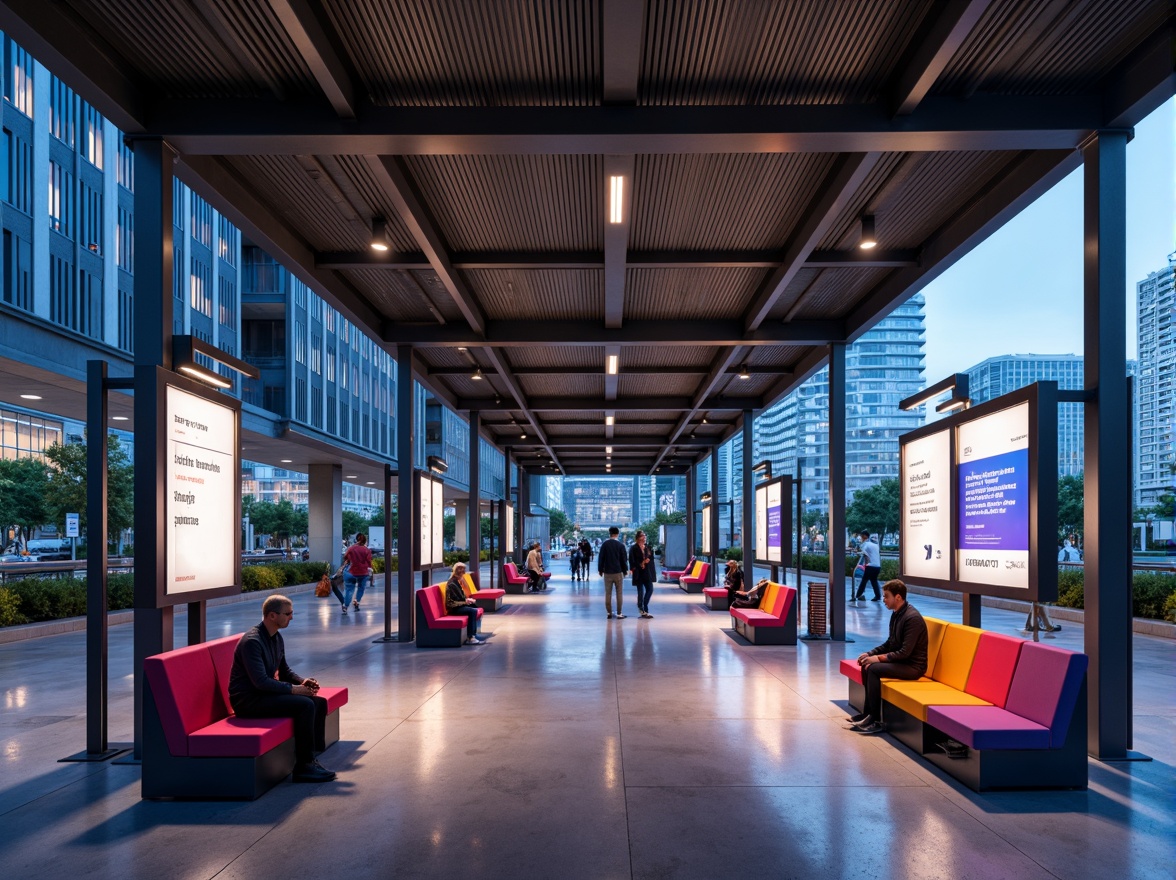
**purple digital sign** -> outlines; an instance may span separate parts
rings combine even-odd
[[[1022,448],[976,461],[960,463],[957,469],[959,509],[959,546],[961,550],[1029,551],[1029,450]]]
[[[781,507],[777,505],[768,507],[767,512],[767,544],[770,553],[773,549],[778,551],[782,545],[781,514]]]

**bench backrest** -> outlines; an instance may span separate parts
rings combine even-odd
[[[504,570],[508,578],[511,582],[518,583],[526,580],[526,577],[520,574],[516,564],[512,562],[504,562]]]
[[[989,702],[1004,709],[1023,643],[1021,639],[986,631],[981,634],[966,686],[966,692]]]
[[[1060,749],[1064,744],[1088,663],[1087,655],[1027,641],[1022,647],[1005,706],[1007,710],[1050,729],[1051,747]]]
[[[961,691],[965,689],[982,630],[975,628],[952,623],[947,625],[931,676],[935,680]]]
[[[683,574],[689,574],[693,569],[698,560],[697,558],[692,556],[687,563],[681,570]]]
[[[706,581],[710,564],[703,561],[698,561],[695,565],[695,571],[689,576],[692,581]]]
[[[701,570],[703,570],[705,563],[701,560],[695,559],[683,576],[691,578],[696,578]]]
[[[765,590],[764,601],[761,601],[760,609],[768,612],[783,621],[787,616],[795,599],[796,589],[787,585],[771,582]]]
[[[471,573],[468,572],[463,575],[461,583],[462,583],[463,590],[467,597],[473,597],[478,591],[478,589]]]
[[[440,617],[446,616],[446,610],[443,595],[444,585],[434,585],[418,590],[418,600],[421,604],[427,623],[431,626]]]
[[[936,618],[924,617],[928,632],[928,674],[933,672],[948,624],[947,622]]]
[[[770,613],[775,603],[777,594],[779,590],[779,584],[770,581],[764,588],[758,607],[759,610]]]
[[[237,635],[187,647],[145,658],[144,673],[152,694],[170,752],[176,756],[188,756],[188,734],[228,717],[232,713],[227,696],[228,675],[231,670],[233,651],[241,636]],[[214,662],[214,656],[223,670],[223,680],[218,674],[218,664]]]

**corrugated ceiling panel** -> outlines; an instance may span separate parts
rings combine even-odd
[[[276,215],[318,251],[345,251],[357,248],[357,233],[336,201],[318,182],[311,179],[299,163],[296,156],[234,156],[226,159],[255,193],[272,206]]]
[[[690,368],[699,369],[705,372],[709,370],[711,354],[708,350],[700,347],[676,346],[653,347],[649,346],[628,346],[622,349],[620,356],[620,367],[622,374],[627,368],[636,369],[643,369],[663,367],[671,369],[678,368]]]
[[[340,155],[332,157],[314,157],[314,161],[320,162],[333,184],[347,199],[363,225],[364,239],[357,244],[358,249],[366,249],[369,245],[372,218],[379,217],[385,218],[387,235],[393,249],[403,252],[413,252],[421,250],[419,244],[403,223],[389,194],[377,180],[365,156]]]
[[[603,437],[603,427],[595,423],[586,423],[581,426],[566,426],[562,425],[558,428],[552,429],[547,433],[550,440],[588,437]]]
[[[519,250],[603,250],[604,192],[602,157],[595,155],[523,155],[511,156],[471,155],[467,156],[413,156],[406,160],[432,211],[447,244],[453,250]]]
[[[365,269],[361,270],[345,270],[341,273],[347,280],[364,294],[366,298],[388,318],[395,321],[418,323],[437,323],[435,315],[428,310],[428,302],[419,287],[412,282],[407,273]]]
[[[769,313],[767,320],[772,321],[783,320],[794,302],[814,283],[822,270],[808,268],[799,270],[794,276],[778,299]]]
[[[797,320],[811,319],[821,317],[843,318],[862,298],[895,269],[847,269],[825,270],[807,295],[797,315]]]
[[[563,347],[538,345],[533,347],[514,347],[504,350],[510,364],[515,367],[546,368],[576,368],[589,367],[603,369],[605,360],[605,352],[602,347],[590,346],[571,346]]]
[[[692,395],[697,390],[701,377],[697,375],[683,375],[670,373],[658,374],[626,374],[622,371],[618,384],[618,394],[621,398],[637,395]]]
[[[549,375],[538,375],[532,374],[515,377],[528,395],[535,397],[585,397],[603,399],[604,389],[604,375],[561,375],[554,372]]]
[[[1171,4],[1154,0],[1124,0],[1114,3],[1073,0],[1069,2],[1025,3],[1020,0],[999,0],[990,7],[935,85],[935,93],[969,95],[978,90],[993,93],[1054,95],[1079,93],[1095,84],[1106,71],[1127,58],[1140,39],[1172,14]]]
[[[212,98],[257,97],[269,91],[240,59],[240,51],[225,46],[210,24],[189,4],[164,4],[140,0],[106,0],[99,4],[87,4],[78,7],[78,14],[124,56],[123,62],[129,64],[141,79],[166,96],[182,98]]]
[[[647,8],[639,103],[650,105],[729,104],[744,105],[823,104],[874,101],[888,82],[891,67],[900,57],[933,0],[858,0],[854,2],[739,2],[735,0],[654,0]]]
[[[231,32],[241,51],[237,53],[243,64],[253,67],[264,81],[277,84],[285,97],[300,95],[320,95],[321,91],[313,75],[270,4],[236,0],[205,0],[205,4],[196,4],[196,8],[206,8]]]
[[[599,270],[468,270],[464,274],[478,297],[488,318],[492,320],[588,320],[600,315],[603,302],[603,272]]]
[[[890,194],[910,172],[910,161],[906,153],[888,153],[881,158],[845,205],[818,245],[818,249],[852,249],[857,247],[860,239],[860,219],[862,215],[872,213],[876,216],[876,223],[886,215],[885,207]],[[884,245],[889,248],[916,247],[920,242],[906,243],[887,238]]]
[[[580,106],[598,103],[601,89],[599,4],[593,0],[569,0],[559,3],[537,3],[530,0],[477,0],[425,3],[414,0],[325,0],[324,5],[333,25],[350,49],[350,58],[374,103],[392,106]]]
[[[790,368],[809,349],[801,346],[753,346],[744,360],[751,366],[768,367],[777,367],[784,371]]]
[[[642,155],[637,158],[630,247],[637,250],[666,249],[756,249],[784,247],[805,206],[810,202],[834,158],[830,155],[780,154],[676,154],[672,155]]]
[[[659,424],[620,424],[614,427],[614,436],[623,437],[663,437],[668,434],[667,426]]]
[[[647,320],[702,319],[728,319],[739,316],[768,270],[758,268],[694,268],[690,269],[628,269],[624,310],[625,318]]]

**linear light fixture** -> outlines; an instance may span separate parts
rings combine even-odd
[[[607,454],[611,454],[613,451],[613,447],[611,446],[607,446],[606,445],[605,450]]]
[[[969,379],[967,374],[957,373],[908,397],[899,402],[899,408],[905,411],[911,410],[948,391],[952,391],[952,399],[969,398]]]
[[[953,397],[942,402],[936,406],[936,412],[942,413],[952,411],[958,409],[967,409],[971,403],[971,397]]]
[[[613,225],[623,223],[623,211],[624,177],[621,175],[611,175],[609,179],[610,198],[609,205],[609,223]]]
[[[426,462],[430,471],[439,475],[445,474],[448,469],[448,465],[445,459],[435,455],[429,455]]]
[[[608,354],[606,361],[606,370],[608,375],[617,375],[619,370],[619,355],[615,354]]]
[[[859,248],[865,250],[874,249],[877,245],[875,230],[875,219],[874,215],[863,215],[861,219],[861,228],[859,242]]]
[[[372,234],[370,244],[371,249],[378,252],[383,253],[390,250],[390,243],[387,231],[387,227],[385,219],[381,217],[375,217],[372,222]]]
[[[41,400],[43,396],[34,394],[20,394],[20,399],[31,400]]]
[[[255,379],[261,378],[257,368],[192,335],[191,334],[172,336],[172,356],[173,368],[212,386],[225,389],[233,387],[231,381],[196,362],[195,356],[199,354],[244,376]]]
[[[614,426],[615,422],[615,415],[606,415],[605,422],[606,426],[610,427]]]

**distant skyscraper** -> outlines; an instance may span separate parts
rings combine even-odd
[[[1047,355],[1026,354],[1022,355],[1002,355],[987,359],[965,371],[969,377],[969,393],[974,403],[982,403],[1024,387],[1038,381],[1057,381],[1059,389],[1078,390],[1084,388],[1083,357],[1071,354]],[[1059,420],[1058,439],[1058,476],[1078,476],[1084,471],[1084,426],[1083,405],[1079,403],[1060,403],[1058,413]]]
[[[1176,312],[1176,252],[1168,256],[1168,266],[1149,275],[1137,284],[1138,367],[1136,373],[1135,396],[1138,415],[1135,421],[1137,428],[1135,467],[1135,507],[1149,507],[1155,504],[1161,495],[1172,492],[1176,482],[1174,450],[1174,405],[1176,401],[1176,345],[1173,338],[1173,319]]]
[[[894,310],[846,350],[846,477],[847,501],[859,490],[898,475],[898,437],[924,423],[921,408],[907,413],[898,408],[899,401],[923,388],[924,297],[919,293]],[[828,401],[828,368],[820,371],[755,420],[755,461],[770,460],[776,473],[800,473],[808,510],[827,510],[829,484]]]

